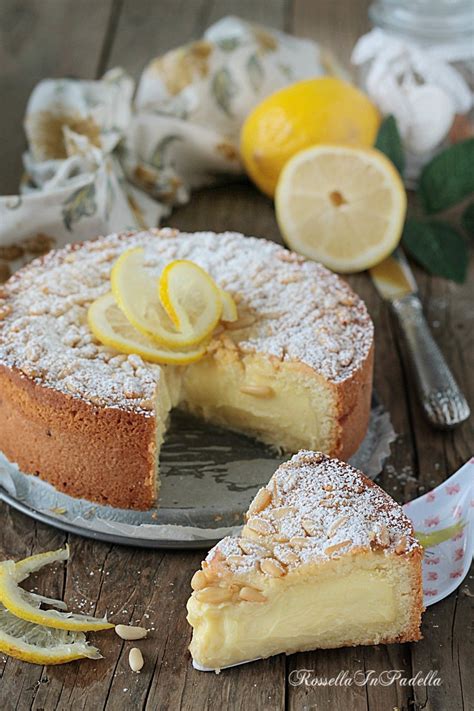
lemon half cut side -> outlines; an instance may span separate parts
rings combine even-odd
[[[363,271],[379,263],[391,253],[400,241],[406,212],[406,193],[401,178],[392,163],[379,150],[336,145],[319,145],[300,152],[289,161],[283,170],[276,191],[276,215],[283,237],[290,248],[323,264],[334,271],[343,273]]]

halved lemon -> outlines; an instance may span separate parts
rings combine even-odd
[[[116,303],[112,293],[109,292],[91,304],[88,311],[88,323],[91,330],[100,342],[117,350],[122,353],[137,354],[149,362],[184,365],[200,359],[205,355],[208,342],[204,341],[194,348],[172,349],[159,346],[156,342],[145,336],[133,327]]]
[[[181,349],[198,343],[206,338],[214,328],[219,319],[222,310],[216,286],[206,272],[195,265],[192,271],[179,269],[176,275],[172,268],[179,262],[173,262],[166,267],[159,282],[169,283],[169,273],[173,275],[172,282],[166,290],[167,297],[165,303],[160,299],[155,280],[146,268],[143,248],[137,247],[123,253],[114,264],[111,274],[111,282],[112,292],[119,307],[130,323],[139,332],[163,346]]]
[[[43,665],[60,664],[83,658],[98,659],[103,658],[98,649],[87,642],[84,633],[52,628],[40,625],[18,618],[0,604],[0,652],[27,662]]]
[[[378,264],[394,250],[400,240],[406,211],[406,193],[400,176],[390,161],[379,150],[338,145],[318,145],[298,153],[286,165],[279,179],[275,198],[277,219],[285,241],[293,250],[322,263],[329,268],[342,273],[361,271]]]
[[[57,609],[44,610],[39,607],[45,602],[64,611],[64,603],[29,592],[20,587],[19,583],[26,579],[31,573],[53,562],[65,559],[63,550],[38,556],[22,561],[17,564],[11,560],[0,563],[0,602],[11,614],[20,619],[39,625],[70,631],[82,631],[107,629],[114,626],[104,618],[98,618],[61,611]]]
[[[186,334],[194,333],[197,340],[192,341],[188,340],[188,344],[198,342],[211,334],[221,317],[223,309],[220,290],[206,271],[190,260],[174,260],[165,267],[159,280],[158,291],[161,302],[167,314],[179,332]]]

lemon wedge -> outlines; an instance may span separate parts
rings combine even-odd
[[[188,340],[187,345],[198,342],[210,335],[221,318],[223,308],[220,290],[206,271],[190,260],[174,260],[165,267],[161,275],[158,286],[159,297],[166,312],[176,328],[183,334],[194,333],[193,340]]]
[[[91,304],[88,311],[88,321],[89,327],[97,339],[102,343],[124,353],[141,355],[145,360],[157,363],[183,365],[195,362],[205,355],[208,342],[205,341],[193,348],[184,348],[179,350],[162,347],[150,338],[145,336],[133,327],[116,303],[112,293],[109,292]]]
[[[323,264],[333,270],[344,273],[365,270],[379,263],[393,251],[400,240],[406,211],[406,193],[400,176],[390,161],[379,150],[338,145],[318,145],[297,153],[285,166],[278,182],[275,199],[277,219],[286,243],[294,250]]]
[[[0,604],[0,652],[27,662],[43,665],[51,665],[60,664],[84,658],[97,659],[103,658],[98,649],[88,643],[83,632],[76,632],[43,626],[18,618]]]
[[[104,618],[96,618],[86,615],[80,615],[55,609],[49,610],[40,609],[41,603],[47,603],[64,611],[64,602],[44,597],[24,590],[18,585],[32,573],[47,565],[60,560],[65,560],[70,555],[66,548],[66,558],[63,550],[52,552],[16,563],[10,560],[0,563],[0,601],[7,611],[16,617],[35,624],[70,631],[102,630],[114,627]]]
[[[156,288],[156,281],[146,268],[143,248],[137,247],[124,252],[114,264],[111,274],[111,288],[116,302],[132,326],[143,335],[166,347],[180,349],[200,343],[210,334],[219,320],[222,309],[217,288],[206,272],[191,262],[180,260],[172,262],[164,269],[159,284],[159,294]]]

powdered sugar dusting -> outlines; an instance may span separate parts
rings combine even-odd
[[[153,408],[153,397],[160,378],[161,367],[143,361],[139,356],[125,356],[99,344],[87,326],[87,310],[90,303],[110,289],[110,270],[117,257],[129,247],[144,246],[146,263],[152,275],[158,277],[163,267],[173,259],[182,258],[193,260],[207,270],[221,287],[228,289],[238,301],[239,320],[228,333],[242,352],[258,351],[286,361],[301,361],[333,382],[340,382],[350,377],[366,359],[373,341],[373,326],[364,304],[344,282],[317,263],[308,261],[270,242],[231,233],[178,233],[172,229],[107,236],[81,245],[71,245],[32,263],[12,277],[0,294],[0,364],[18,368],[22,373],[56,389],[98,404],[148,412]]]
[[[271,502],[261,511],[251,514],[240,538],[225,538],[210,552],[206,560],[211,564],[218,551],[226,560],[233,573],[246,573],[259,568],[260,560],[271,555],[290,569],[302,564],[338,557],[358,549],[375,549],[387,553],[408,554],[420,546],[413,535],[412,525],[400,506],[379,487],[351,466],[320,453],[301,451],[288,462],[279,467],[265,488],[271,493]],[[235,555],[239,556],[237,564],[232,561]],[[258,530],[270,532],[256,534]]]

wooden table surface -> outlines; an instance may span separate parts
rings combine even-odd
[[[47,595],[62,596],[78,609],[102,615],[107,611],[114,622],[142,624],[154,630],[141,645],[146,662],[140,675],[128,670],[128,646],[111,631],[95,637],[105,659],[44,668],[0,656],[0,699],[5,709],[70,710],[198,709],[339,709],[343,711],[446,710],[474,709],[472,598],[465,586],[424,613],[423,641],[415,644],[352,648],[275,657],[216,675],[193,671],[187,649],[191,632],[184,617],[190,579],[204,554],[200,552],[159,552],[108,545],[70,536],[35,522],[1,504],[0,559],[16,558],[70,544],[72,556],[62,573],[40,576],[31,583]],[[24,146],[21,122],[27,98],[36,81],[49,76],[99,77],[106,69],[120,64],[137,77],[150,57],[198,37],[209,24],[230,13],[322,41],[347,63],[355,39],[367,29],[367,0],[80,0],[0,0],[0,194],[16,191]],[[375,388],[391,415],[398,437],[378,482],[401,503],[437,485],[469,458],[473,449],[473,422],[467,423],[454,432],[438,433],[425,424],[414,394],[413,382],[386,306],[378,298],[366,274],[350,277],[351,286],[365,299],[376,326]],[[473,359],[474,340],[472,292],[467,285],[461,286],[415,271],[429,322],[462,388],[474,405]],[[196,192],[189,204],[174,211],[169,224],[188,230],[233,230],[281,241],[271,202],[246,183]],[[336,677],[339,672],[400,669],[407,678],[436,669],[442,686],[409,686],[294,687],[288,682],[291,669],[313,669],[318,676]]]

